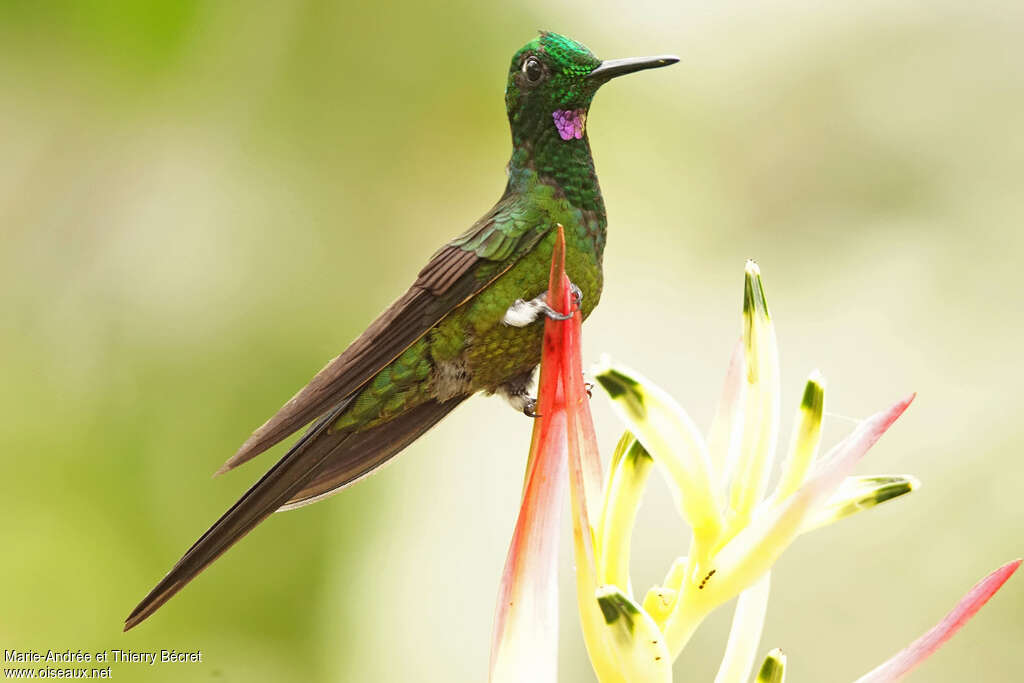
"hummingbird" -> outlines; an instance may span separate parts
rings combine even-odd
[[[505,190],[495,205],[466,231],[440,248],[422,269],[409,289],[247,440],[216,474],[221,474],[248,461],[305,426],[310,425],[284,456],[202,535],[127,617],[125,631],[142,622],[229,548],[275,511],[292,509],[321,500],[369,474],[426,432],[468,397],[478,392],[502,395],[517,409],[532,416],[535,402],[528,392],[541,355],[542,328],[528,323],[541,314],[559,317],[544,301],[557,224],[565,227],[567,273],[574,286],[577,306],[585,319],[599,302],[603,284],[602,259],[606,241],[606,214],[585,126],[592,99],[599,88],[615,77],[678,62],[674,55],[601,61],[583,44],[553,32],[542,32],[513,55],[507,78],[505,101],[513,142]]]

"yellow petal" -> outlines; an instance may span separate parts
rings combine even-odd
[[[688,565],[688,558],[684,556],[676,559],[671,566],[663,583],[664,586],[678,591],[683,583]]]
[[[644,611],[650,615],[661,628],[670,614],[674,605],[678,594],[676,590],[662,586],[653,586],[648,591],[645,596],[642,607]]]
[[[779,365],[775,329],[765,300],[760,271],[754,261],[748,261],[745,276],[744,307],[744,330],[746,381],[743,436],[738,467],[731,486],[729,504],[732,515],[727,536],[732,536],[747,523],[756,505],[763,499],[775,454],[779,426]]]
[[[804,520],[799,533],[804,533],[816,529],[916,490],[920,485],[920,480],[910,475],[873,475],[849,477],[843,481],[838,490]]]
[[[797,490],[804,480],[817,454],[821,438],[821,429],[824,401],[824,379],[816,369],[808,379],[800,406],[797,412],[792,433],[789,452],[783,467],[779,485],[774,495],[779,500],[783,500]]]
[[[661,631],[653,619],[624,593],[615,586],[601,586],[596,594],[605,622],[605,638],[616,664],[621,680],[631,683],[670,683],[672,679],[672,662]]]
[[[911,396],[864,420],[850,436],[831,450],[821,461],[803,485],[791,496],[784,501],[769,501],[762,506],[749,525],[716,554],[706,574],[700,578],[699,591],[709,605],[719,604],[729,599],[760,578],[798,534],[805,520],[813,510],[837,490],[843,479],[857,462],[905,410],[913,399]]]
[[[667,474],[678,506],[684,519],[689,523],[700,546],[709,548],[717,537],[721,526],[720,510],[706,446],[702,437],[689,417],[667,393],[637,373],[605,358],[594,374],[598,384],[611,399],[613,408],[644,447]]]
[[[597,561],[598,583],[616,585],[631,596],[629,569],[631,536],[637,512],[653,462],[651,457],[639,442],[627,433],[620,442],[620,446],[627,442],[625,452],[613,459],[613,468],[610,472],[601,519],[597,534]],[[624,437],[629,435],[632,443]]]

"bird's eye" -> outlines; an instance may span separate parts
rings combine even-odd
[[[543,76],[543,68],[539,60],[536,57],[532,56],[526,59],[522,66],[522,70],[525,75],[528,82],[532,84],[535,84],[540,81]]]

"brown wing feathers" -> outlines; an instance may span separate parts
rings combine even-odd
[[[353,434],[340,450],[333,453],[319,465],[315,474],[299,492],[295,494],[281,510],[295,509],[318,501],[335,493],[378,468],[432,427],[469,396],[459,396],[444,402],[432,400],[415,407],[384,424]]]
[[[360,432],[331,431],[331,427],[346,408],[355,392],[450,312],[509,269],[516,259],[498,262],[479,257],[474,251],[449,245],[434,255],[410,289],[370,325],[342,354],[333,360],[244,443],[240,450],[221,467],[218,474],[247,461],[312,421],[313,425],[270,470],[204,533],[126,619],[126,631],[149,616],[224,552],[274,511],[309,504],[352,482],[378,467],[439,421],[468,396],[459,396],[444,402],[428,401],[383,424]],[[465,235],[490,228],[501,204]],[[520,255],[536,244],[536,237],[518,245]]]
[[[456,306],[487,282],[478,280],[471,271],[479,259],[474,254],[455,247],[446,247],[437,253],[423,270],[411,288],[372,323],[348,348],[325,367],[272,417],[252,434],[241,447],[215,474],[221,474],[253,458],[299,429],[357,390],[419,338]]]

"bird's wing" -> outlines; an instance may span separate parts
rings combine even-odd
[[[272,417],[252,434],[237,452],[218,470],[218,474],[229,470],[256,456],[330,409],[362,386],[455,308],[473,296],[507,270],[553,227],[533,204],[515,195],[506,195],[493,209],[462,235],[440,249],[420,272],[410,289],[381,314],[349,347],[325,367]]]
[[[444,402],[428,401],[380,426],[360,432],[333,431],[331,427],[348,406],[351,394],[454,308],[506,271],[552,227],[538,216],[524,218],[515,199],[506,199],[462,236],[442,248],[423,269],[411,289],[372,324],[370,328],[255,433],[223,469],[229,469],[264,450],[308,422],[316,421],[288,452],[195,542],[176,564],[131,613],[124,624],[127,631],[148,617],[225,551],[276,510],[308,504],[372,471],[423,433],[467,397],[458,396]]]

